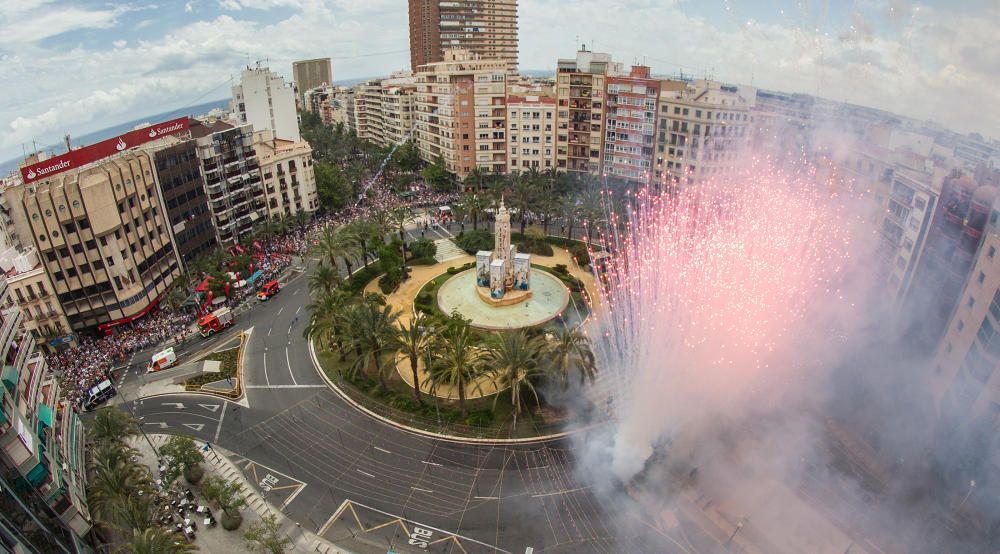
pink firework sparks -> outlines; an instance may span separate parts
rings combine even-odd
[[[851,253],[851,234],[858,227],[830,182],[817,183],[815,171],[793,174],[756,164],[746,174],[684,190],[671,195],[642,190],[624,202],[629,206],[623,222],[611,216],[613,230],[602,242],[610,245],[611,256],[604,263],[604,279],[598,279],[598,296],[603,309],[596,310],[597,347],[607,392],[617,398],[618,441],[638,440],[648,446],[656,437],[641,437],[644,418],[671,416],[678,426],[747,397],[782,385],[810,366],[816,334],[832,306],[847,303],[838,287]]]

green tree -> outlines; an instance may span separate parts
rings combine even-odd
[[[274,515],[270,515],[265,516],[257,523],[253,525],[244,533],[244,537],[247,542],[247,549],[253,552],[261,552],[269,554],[280,554],[286,551],[294,544],[289,538],[281,533],[281,528]]]
[[[404,259],[406,256],[406,248],[405,225],[413,219],[414,213],[411,207],[405,206],[398,206],[389,211],[388,215],[390,225],[398,234],[399,240],[402,247],[402,252]]]
[[[403,246],[397,239],[393,238],[391,242],[381,247],[379,251],[379,270],[385,274],[383,278],[386,284],[383,288],[383,293],[388,293],[394,291],[405,278],[406,274],[405,261],[401,253]]]
[[[520,175],[515,179],[510,196],[507,202],[509,206],[517,209],[520,220],[520,233],[524,235],[527,220],[526,216],[528,211],[532,209],[535,199],[537,195],[537,191],[535,183],[530,175]]]
[[[374,366],[382,391],[388,390],[385,374],[387,368],[383,367],[382,356],[391,346],[394,334],[394,325],[399,316],[399,312],[393,312],[390,305],[380,305],[377,299],[366,297],[363,301],[353,306],[348,315],[350,324],[349,341],[358,356],[346,370],[351,377],[368,367]]]
[[[545,353],[549,363],[557,376],[564,390],[568,388],[569,376],[574,368],[580,373],[581,384],[587,381],[593,382],[597,373],[596,361],[589,338],[578,328],[571,329],[562,326],[547,343],[545,347]]]
[[[115,551],[124,554],[184,554],[199,551],[197,547],[178,532],[161,527],[152,527],[141,530],[134,530],[132,535],[127,542],[122,545]]]
[[[315,161],[313,166],[318,197],[322,206],[329,211],[334,212],[341,210],[351,202],[353,195],[353,189],[340,167],[320,161]]]
[[[456,313],[450,316],[443,332],[439,335],[440,341],[434,352],[435,361],[429,371],[428,380],[435,391],[441,384],[454,387],[458,390],[460,412],[464,418],[468,415],[466,404],[466,389],[482,372],[483,351],[479,346],[477,338],[468,320]]]
[[[396,151],[393,157],[400,169],[404,171],[413,172],[419,170],[422,162],[420,156],[419,150],[412,139],[399,146]]]
[[[88,437],[91,443],[102,443],[123,442],[139,434],[138,422],[128,413],[118,408],[107,406],[99,409],[90,423],[87,427]]]
[[[95,443],[91,449],[91,455],[88,465],[88,487],[87,496],[90,509],[98,520],[110,527],[121,528],[121,514],[120,509],[126,499],[136,491],[146,486],[151,480],[147,471],[133,461],[139,452],[118,441],[110,441]]]
[[[343,345],[344,336],[342,330],[345,317],[345,309],[351,302],[351,295],[342,289],[333,289],[328,292],[321,292],[318,298],[306,306],[312,316],[304,331],[306,337],[316,334],[330,344],[335,344],[340,353],[340,361],[344,361],[346,357],[346,352]]]
[[[426,357],[432,343],[435,330],[426,316],[423,312],[417,311],[407,324],[397,322],[395,335],[393,339],[393,345],[398,352],[402,354],[408,359],[412,374],[415,399],[419,405],[423,407],[423,402],[420,389],[420,381],[418,373],[418,364],[420,359]]]
[[[333,265],[321,261],[309,278],[308,283],[309,290],[313,295],[320,294],[328,294],[334,289],[342,285],[343,279],[338,269]]]
[[[432,163],[424,167],[422,174],[424,181],[434,189],[441,192],[450,192],[454,187],[451,176],[442,157],[437,157]]]
[[[328,227],[321,234],[318,240],[318,249],[321,255],[332,266],[336,267],[338,258],[342,260],[349,276],[352,272],[352,259],[356,260],[361,251],[361,246],[356,236],[345,225],[335,229]]]
[[[486,210],[489,206],[488,198],[478,192],[467,192],[461,196],[456,207],[460,214],[469,216],[472,220],[473,226],[473,230],[477,230],[479,218],[486,213]]]
[[[523,328],[514,332],[494,333],[487,342],[484,358],[485,366],[489,367],[495,381],[500,385],[509,386],[511,391],[512,406],[515,414],[520,414],[524,408],[520,389],[526,388],[534,397],[537,404],[538,396],[531,378],[541,375],[543,370],[540,339],[536,336],[529,336]],[[496,400],[501,395],[497,394],[494,400],[494,409]]]
[[[173,482],[182,472],[188,483],[195,484],[200,480],[204,472],[200,465],[204,460],[204,456],[192,437],[173,435],[159,448],[159,454],[164,458],[166,467],[163,478],[167,482]]]
[[[223,511],[222,524],[226,530],[235,530],[242,522],[242,516],[239,510],[247,504],[238,482],[228,481],[221,477],[212,475],[205,478],[201,486],[203,495]]]

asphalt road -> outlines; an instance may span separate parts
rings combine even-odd
[[[557,440],[528,445],[476,444],[445,441],[409,433],[360,413],[327,386],[312,363],[302,331],[308,318],[307,272],[292,277],[279,294],[239,317],[233,329],[214,338],[190,341],[181,360],[231,341],[240,329],[251,329],[244,365],[247,407],[204,394],[170,394],[129,401],[147,432],[186,434],[237,453],[239,465],[266,498],[302,526],[356,552],[531,552],[689,552],[696,551],[678,546],[672,538],[648,525],[625,525],[611,506],[605,506],[575,474],[573,453],[568,444]],[[135,358],[144,366],[143,352]],[[398,519],[407,525],[390,524]]]

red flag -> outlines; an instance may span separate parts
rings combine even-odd
[[[224,286],[225,294],[228,298],[230,291],[230,283],[226,282]]]

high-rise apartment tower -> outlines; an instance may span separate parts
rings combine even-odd
[[[409,13],[411,68],[415,73],[419,66],[442,61],[444,50],[455,48],[464,49],[483,59],[498,59],[508,62],[509,71],[516,72],[518,64],[517,0],[472,0],[454,1],[432,0],[409,0]]]

